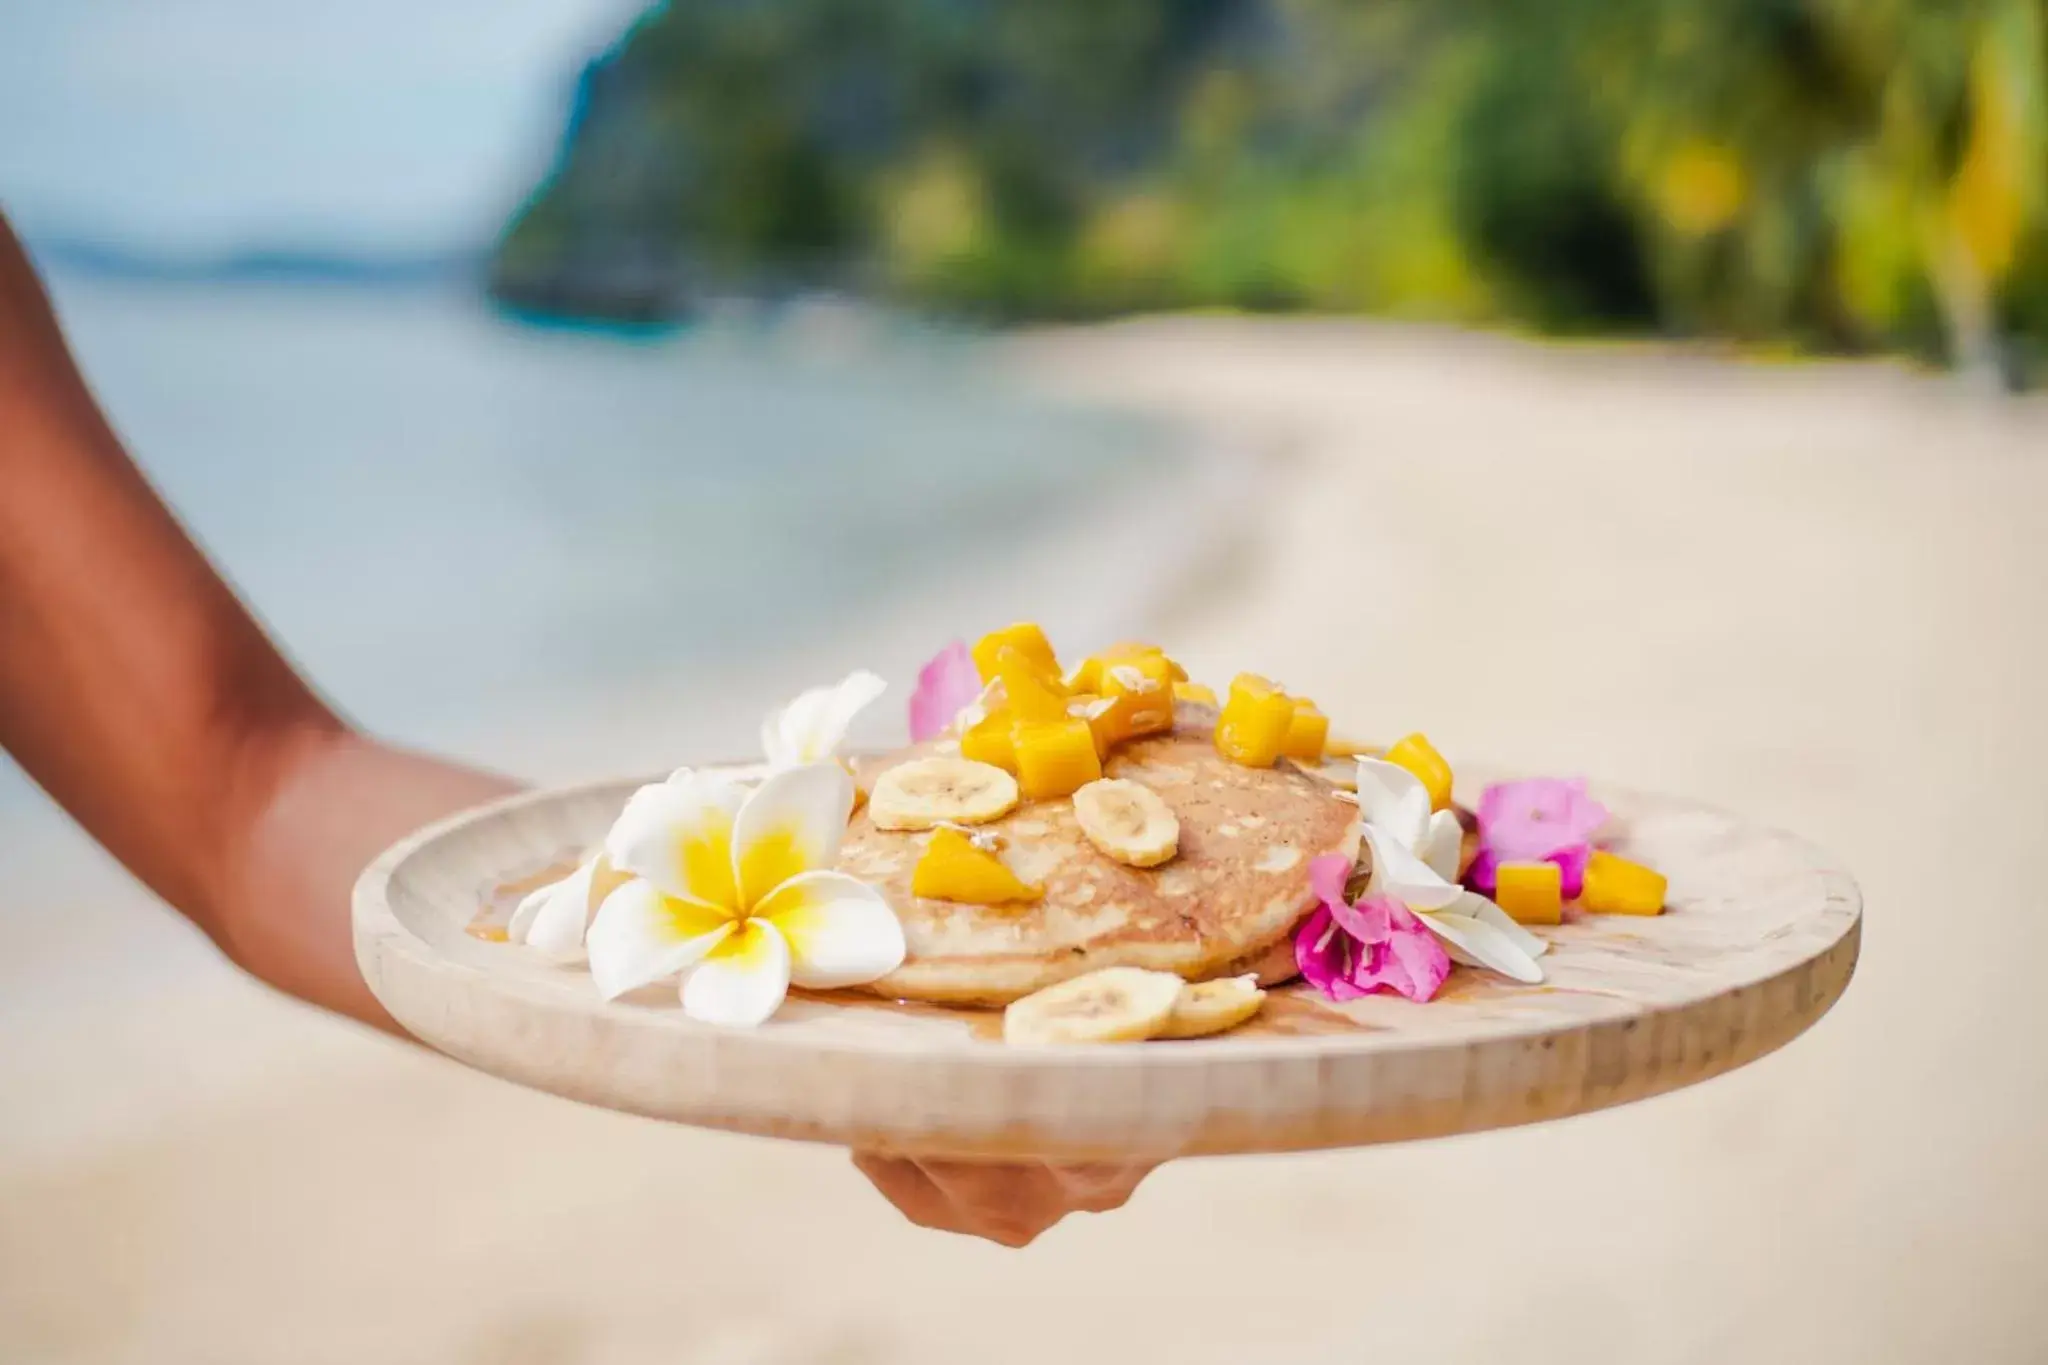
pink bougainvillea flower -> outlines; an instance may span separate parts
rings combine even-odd
[[[1484,790],[1476,812],[1481,846],[1466,880],[1485,895],[1494,893],[1496,867],[1503,862],[1552,861],[1561,868],[1564,895],[1568,900],[1580,894],[1593,836],[1608,819],[1609,811],[1588,794],[1585,780],[1531,779],[1491,785]]]
[[[1429,1001],[1447,978],[1451,964],[1445,949],[1413,913],[1391,896],[1370,896],[1352,905],[1345,900],[1345,883],[1353,867],[1352,860],[1339,854],[1316,858],[1310,865],[1310,885],[1323,905],[1301,926],[1295,941],[1296,959],[1308,983],[1331,1000],[1345,1001],[1386,988],[1417,1002]]]
[[[909,701],[910,732],[913,742],[922,742],[936,737],[951,725],[960,712],[979,698],[983,684],[966,642],[956,640],[942,650],[920,670],[916,688]]]

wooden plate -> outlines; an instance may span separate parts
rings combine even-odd
[[[1852,879],[1802,840],[1687,801],[1605,788],[1597,793],[1620,818],[1619,851],[1661,868],[1671,879],[1671,908],[1659,918],[1595,917],[1548,931],[1547,983],[1527,987],[1462,967],[1427,1006],[1378,996],[1336,1007],[1298,985],[1272,994],[1261,1020],[1221,1039],[1062,1049],[1009,1048],[995,1039],[998,1016],[845,997],[796,997],[756,1031],[713,1029],[682,1017],[671,984],[604,1004],[582,968],[547,965],[520,948],[472,936],[475,917],[599,840],[636,783],[619,782],[519,795],[428,828],[387,851],[360,879],[353,904],[357,960],[375,996],[417,1038],[486,1073],[590,1104],[701,1126],[921,1156],[1095,1160],[1341,1147],[1455,1134],[1550,1119],[1648,1097],[1739,1067],[1796,1037],[1841,996],[1858,958],[1861,900]]]

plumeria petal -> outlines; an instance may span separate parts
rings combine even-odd
[[[1357,761],[1357,794],[1363,820],[1369,826],[1376,827],[1406,848],[1419,849],[1427,837],[1432,803],[1427,790],[1416,776],[1404,768],[1377,758],[1358,756]]]
[[[1513,919],[1496,903],[1477,893],[1468,892],[1449,908],[1450,913],[1463,915],[1490,924],[1499,929],[1512,940],[1531,958],[1540,957],[1549,950],[1549,943]]]
[[[1493,970],[1520,982],[1531,984],[1543,981],[1543,968],[1508,935],[1493,924],[1479,919],[1446,911],[1437,911],[1419,916],[1425,926],[1446,940],[1476,964]]]
[[[1372,895],[1389,895],[1411,909],[1419,911],[1436,910],[1450,905],[1463,893],[1462,888],[1440,876],[1417,855],[1375,826],[1368,824],[1364,831],[1371,855],[1371,878],[1367,892]]]
[[[1442,810],[1431,814],[1424,843],[1416,849],[1426,865],[1442,879],[1449,882],[1457,879],[1463,844],[1463,829],[1454,810]]]
[[[818,763],[780,770],[768,777],[746,799],[735,821],[731,847],[733,875],[738,889],[738,907],[751,909],[782,884],[803,873],[828,869],[836,862],[853,806],[853,779],[835,763]]]
[[[649,881],[629,881],[606,897],[590,927],[587,942],[590,971],[602,997],[608,1000],[679,971],[699,961],[738,928],[730,916],[714,908],[667,896]]]
[[[747,796],[745,788],[722,774],[681,770],[664,783],[643,787],[633,794],[605,841],[605,853],[618,870],[645,879],[667,895],[728,909],[737,907],[732,848],[735,819]]]
[[[552,954],[571,954],[582,946],[590,915],[589,904],[600,854],[591,854],[565,879],[535,890],[520,901],[507,927],[507,939]]]
[[[761,731],[764,755],[773,768],[826,762],[836,754],[853,719],[886,690],[886,682],[873,672],[858,669],[836,684],[808,689],[766,718]]]
[[[789,945],[773,923],[763,919],[750,919],[740,924],[687,973],[681,985],[681,1002],[685,1014],[701,1022],[730,1027],[751,1028],[771,1017],[784,1001],[790,981],[791,957]]]
[[[869,983],[900,967],[907,949],[901,922],[877,888],[840,872],[820,871],[802,874],[783,883],[755,908],[755,916],[772,922],[789,945],[791,984],[808,989],[832,989]]]
[[[909,725],[911,741],[920,743],[938,736],[981,694],[983,683],[966,642],[956,640],[948,645],[920,670],[916,689],[909,700]]]

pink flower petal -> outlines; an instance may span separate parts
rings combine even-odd
[[[1343,901],[1347,882],[1355,865],[1354,860],[1338,853],[1316,857],[1310,861],[1308,870],[1311,892],[1326,906],[1333,906]]]
[[[1393,914],[1398,911],[1405,914],[1405,908],[1388,896],[1364,898],[1354,905],[1345,905],[1341,901],[1331,904],[1329,908],[1338,925],[1363,945],[1375,946],[1386,942],[1393,932]]]
[[[1489,786],[1483,793],[1476,812],[1482,841],[1501,858],[1512,861],[1541,860],[1558,849],[1586,842],[1607,818],[1607,810],[1587,794],[1584,780],[1532,779]]]
[[[1417,922],[1413,929],[1394,933],[1385,947],[1389,960],[1400,965],[1406,977],[1405,983],[1393,983],[1402,995],[1418,1003],[1427,1001],[1435,995],[1449,975],[1451,964],[1447,953],[1435,935]]]
[[[1464,884],[1490,898],[1495,894],[1497,887],[1497,868],[1500,862],[1521,861],[1549,861],[1557,864],[1561,871],[1561,893],[1566,900],[1575,899],[1583,891],[1583,877],[1590,858],[1591,845],[1581,842],[1532,859],[1512,858],[1483,846],[1466,873]]]
[[[1467,884],[1489,896],[1495,889],[1495,869],[1501,861],[1554,861],[1563,871],[1564,893],[1568,899],[1580,893],[1589,850],[1588,841],[1608,819],[1609,811],[1589,795],[1585,780],[1532,779],[1491,785],[1482,794],[1477,810],[1481,849],[1467,875]]]
[[[1314,989],[1335,999],[1331,986],[1339,979],[1341,958],[1337,950],[1337,942],[1341,936],[1327,907],[1318,910],[1298,929],[1295,940],[1295,957],[1303,977]]]
[[[1548,858],[1561,868],[1561,890],[1563,899],[1574,900],[1583,892],[1583,879],[1590,860],[1591,844],[1582,842],[1568,848],[1559,850]]]
[[[1409,910],[1391,897],[1369,897],[1352,906],[1343,899],[1344,884],[1351,872],[1351,861],[1337,854],[1315,859],[1310,866],[1310,885],[1323,903],[1297,931],[1294,954],[1306,982],[1333,1002],[1353,999],[1388,989],[1418,1002],[1430,1000],[1450,973],[1450,960],[1432,932]]]
[[[942,650],[920,670],[916,688],[909,701],[910,732],[913,742],[922,742],[940,735],[967,706],[976,700],[982,689],[982,683],[966,642],[956,640]]]

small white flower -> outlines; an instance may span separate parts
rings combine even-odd
[[[721,774],[684,771],[635,793],[605,841],[606,857],[630,880],[606,897],[588,931],[589,969],[606,1000],[680,972],[682,1008],[692,1019],[746,1028],[766,1020],[781,1004],[790,985],[826,990],[871,982],[900,966],[906,951],[901,925],[878,890],[833,868],[854,800],[851,778],[834,763],[816,763],[779,770],[751,790]]]
[[[1549,945],[1523,927],[1492,901],[1456,884],[1463,831],[1453,811],[1432,812],[1430,799],[1420,780],[1402,766],[1363,755],[1357,759],[1359,804],[1372,863],[1367,895],[1391,895],[1417,915],[1421,922],[1443,939],[1454,957],[1467,964],[1487,967],[1520,982],[1542,982],[1544,973],[1536,960]]]
[[[589,905],[601,852],[593,852],[565,879],[536,889],[521,900],[507,926],[507,940],[559,956],[574,956],[581,948],[589,918]]]
[[[856,670],[836,685],[827,685],[808,689],[764,719],[761,738],[764,755],[772,769],[828,762],[835,757],[853,719],[886,690],[886,681],[870,671]]]

